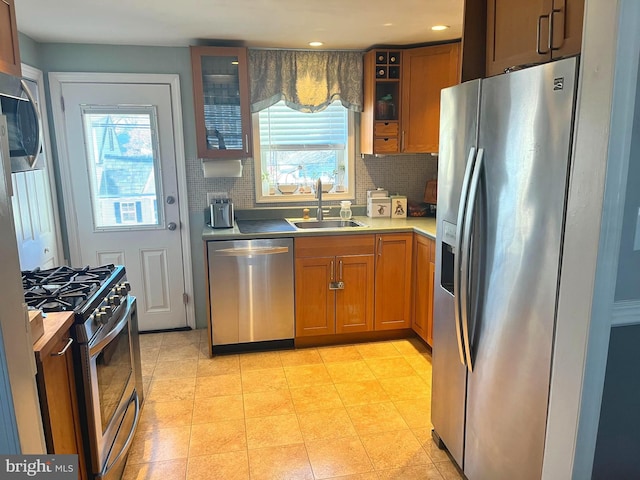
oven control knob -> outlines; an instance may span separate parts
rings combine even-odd
[[[126,289],[126,290],[128,293],[131,289],[130,283],[128,282],[124,282],[123,285]]]
[[[96,325],[104,325],[109,322],[108,321],[108,317],[106,313],[104,312],[99,312],[95,314],[94,319]]]
[[[105,306],[100,309],[100,313],[103,313],[104,315],[105,321],[104,323],[110,319],[108,318],[111,318],[113,311],[112,307],[110,306]]]
[[[112,295],[114,296],[110,296],[108,300],[111,305],[115,307],[119,306],[121,304],[121,300],[120,296],[116,295]]]

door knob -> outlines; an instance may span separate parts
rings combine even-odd
[[[172,231],[176,230],[177,226],[175,222],[171,222],[168,224],[168,228],[171,232]]]
[[[166,200],[167,204],[171,205],[175,203],[175,197],[173,196],[168,196]]]

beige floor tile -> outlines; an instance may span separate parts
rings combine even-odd
[[[175,401],[165,402],[153,402],[145,403],[142,410],[142,414],[137,428],[140,430],[145,430],[185,426],[189,426],[192,422],[193,404],[193,399]]]
[[[243,393],[242,392],[241,378],[239,374],[226,374],[228,375],[223,375],[200,377],[196,377],[195,397],[199,398],[217,396],[235,395]]]
[[[393,402],[396,408],[409,426],[411,429],[429,428],[431,424],[431,399],[428,397],[421,397],[421,398],[406,400],[395,401]]]
[[[401,354],[391,341],[385,342],[376,342],[357,344],[355,346],[358,351],[362,356],[363,358],[386,357],[400,356]]]
[[[349,475],[336,477],[332,477],[327,480],[378,480],[378,474],[374,471],[360,474]]]
[[[134,464],[128,463],[123,473],[122,480],[181,480],[185,479],[187,467],[187,458],[182,459],[157,462]]]
[[[375,380],[375,377],[363,359],[358,361],[327,363],[325,366],[334,383],[344,383]]]
[[[366,363],[377,379],[392,378],[406,376],[415,375],[416,373],[412,366],[406,361],[404,357],[393,357],[375,358],[365,358]]]
[[[342,401],[345,406],[384,402],[389,401],[389,397],[378,380],[370,380],[372,381],[345,383],[343,384],[336,384],[335,386],[339,394]]]
[[[188,330],[190,331],[166,332],[163,334],[162,347],[192,344],[200,345],[200,330]]]
[[[411,365],[418,374],[431,374],[432,370],[432,366],[430,357],[423,355],[413,354],[415,355],[407,355],[403,358]]]
[[[261,370],[242,371],[241,375],[242,383],[242,388],[244,393],[252,393],[279,390],[288,388],[288,384],[286,378],[284,370],[282,367],[278,367]]]
[[[282,367],[282,363],[280,359],[280,353],[276,351],[272,352],[267,352],[249,353],[240,355],[240,365],[243,372],[251,370],[260,370],[270,368]]]
[[[141,360],[142,365],[150,365],[154,366],[157,361],[158,361],[158,357],[160,352],[160,347],[141,348],[140,352]]]
[[[280,351],[280,357],[283,367],[294,366],[317,364],[323,363],[322,359],[319,354],[317,349],[313,348],[306,348],[302,349]]]
[[[196,377],[191,378],[163,379],[158,380],[154,378],[151,383],[150,389],[145,401],[148,402],[159,402],[185,400],[193,400],[195,391]]]
[[[296,388],[314,385],[332,384],[333,382],[324,364],[320,364],[318,365],[309,365],[286,367],[284,369],[288,384],[290,388]]]
[[[457,468],[449,461],[444,462],[439,462],[434,464],[442,476],[446,480],[463,480],[464,478],[459,472]]]
[[[423,341],[417,337],[408,338],[391,341],[398,351],[404,356],[416,354],[421,354],[430,353],[430,347]]]
[[[409,466],[396,469],[377,471],[379,480],[443,480],[442,476],[434,464],[424,464],[426,465],[413,466]]]
[[[229,452],[200,456],[189,456],[188,463],[186,480],[249,480],[249,474],[248,455],[245,449],[240,451]],[[161,480],[173,480],[170,476]]]
[[[159,355],[157,361],[160,362],[179,361],[190,360],[197,360],[199,357],[200,344],[186,344],[184,345],[176,345],[169,348],[160,348]]]
[[[413,399],[423,397],[430,397],[431,393],[431,388],[420,376],[416,375],[411,376],[381,379],[380,378],[380,383],[391,399],[395,401],[400,400]]]
[[[338,408],[298,413],[298,419],[301,431],[305,442],[321,439],[330,438],[339,438],[358,435],[345,408]]]
[[[343,406],[342,401],[334,385],[321,385],[317,386],[313,385],[312,386],[297,388],[291,388],[290,391],[295,410],[299,414],[305,412],[334,408],[339,408]]]
[[[199,358],[212,358],[210,344],[209,346],[208,342],[202,342],[202,340],[199,346]]]
[[[163,362],[157,361],[153,374],[154,379],[182,378],[189,377],[196,377],[198,361],[196,357],[192,359],[184,360],[175,360]]]
[[[200,332],[200,342],[202,343],[206,343],[208,342],[208,338],[209,332],[207,328],[201,328],[203,329],[199,329],[196,331]]]
[[[191,428],[191,433],[189,449],[189,456],[195,456],[208,455],[236,451],[245,450],[247,446],[245,427],[244,421],[240,419],[229,420],[211,423],[193,425]]]
[[[244,407],[246,418],[250,418],[266,416],[294,414],[295,412],[289,389],[283,389],[264,392],[250,393],[243,394],[244,400]]]
[[[396,431],[384,432],[370,435],[360,436],[361,440],[376,470],[382,470],[398,468],[406,466],[432,464],[431,460],[419,442],[410,430],[398,430]]]
[[[348,413],[355,428],[359,435],[366,435],[383,432],[399,430],[408,430],[408,426],[392,402],[386,402],[371,404],[350,406],[346,407]]]
[[[189,439],[191,430],[191,426],[169,428],[148,430],[140,430],[136,432],[135,436],[130,449],[128,459],[128,464],[136,464],[179,459],[187,457],[189,448]]]
[[[303,439],[298,422],[297,418],[295,414],[284,415],[250,418],[245,419],[246,427],[248,448],[251,449],[264,447],[302,443]]]
[[[244,418],[243,397],[239,395],[218,396],[208,397],[199,397],[194,399],[193,406],[193,417],[192,424],[210,423],[219,421]]]
[[[344,346],[326,347],[318,348],[318,352],[325,363],[355,361],[362,360],[362,357],[354,345],[346,345]]]
[[[142,363],[141,366],[141,372],[143,377],[152,377],[155,369],[156,364],[155,362],[153,363]]]
[[[304,444],[295,444],[293,445],[275,446],[249,450],[249,461],[251,478],[257,480],[314,480],[314,478]]]
[[[152,334],[140,334],[139,337],[140,346],[141,350],[149,348],[156,348],[161,346],[164,334],[162,333],[156,333]]]
[[[434,463],[443,462],[449,461],[449,458],[445,450],[442,450],[437,447],[433,441],[432,438],[431,428],[423,428],[419,429],[412,429],[413,432],[417,439],[418,439],[429,456]]]
[[[228,356],[218,356],[211,358],[199,358],[197,369],[197,376],[209,376],[229,374],[240,374],[240,364],[238,355],[230,355]]]
[[[308,442],[305,444],[314,475],[316,479],[326,479],[348,475],[352,475],[364,473],[373,471],[373,467],[365,450],[359,438],[356,436],[337,439],[324,439]]]

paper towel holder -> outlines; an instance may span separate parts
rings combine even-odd
[[[243,167],[241,159],[231,160],[209,159],[201,159],[204,178],[219,178],[223,177],[237,178],[242,177]]]

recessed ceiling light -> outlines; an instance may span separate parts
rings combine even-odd
[[[440,31],[445,30],[449,28],[449,26],[443,25],[436,25],[431,27],[431,29],[434,31]]]
[[[313,47],[318,47],[323,45],[323,42],[317,41],[311,41],[313,42],[309,42],[309,45]]]

